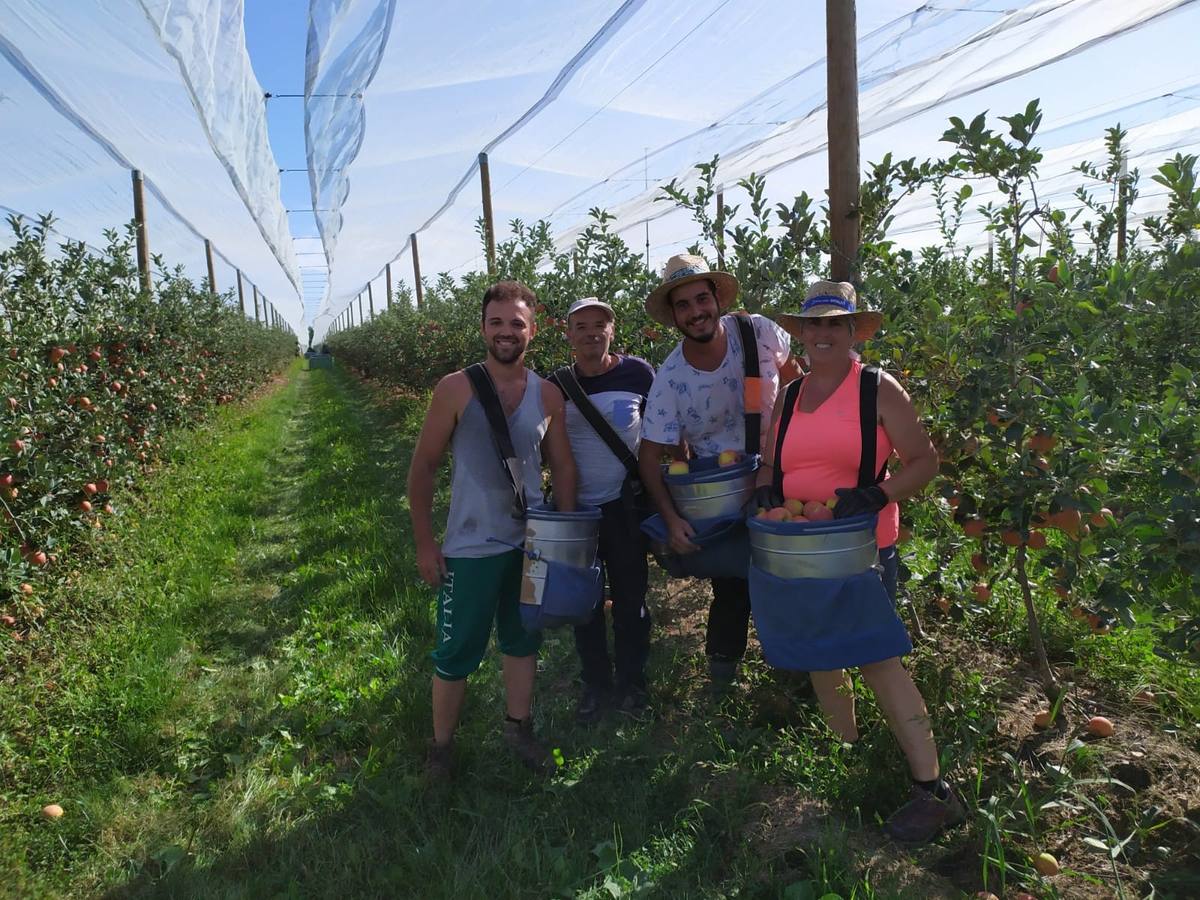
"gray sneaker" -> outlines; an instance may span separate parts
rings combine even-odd
[[[966,809],[954,789],[950,788],[948,797],[944,800],[938,798],[932,793],[914,784],[908,802],[890,816],[884,826],[885,833],[899,843],[910,845],[924,844],[931,840],[944,829],[962,823],[966,817]]]
[[[534,736],[532,718],[527,718],[518,722],[506,719],[503,724],[502,736],[504,741],[524,765],[537,774],[548,775],[554,772],[555,766],[550,754],[542,743]]]

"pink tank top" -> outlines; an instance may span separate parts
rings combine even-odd
[[[800,412],[799,402],[807,385],[802,385],[782,449],[783,494],[786,499],[815,500],[824,502],[835,496],[835,488],[856,486],[862,449],[859,403],[861,363],[853,360],[849,373],[835,391],[812,413]],[[896,544],[899,528],[899,511],[897,503],[892,502],[880,512],[876,536],[880,548]],[[875,472],[891,456],[893,449],[891,442],[882,426],[877,425]]]

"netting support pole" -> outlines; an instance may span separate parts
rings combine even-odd
[[[386,291],[385,302],[385,308],[390,309],[392,296],[393,287],[390,263],[385,265],[385,287]]]
[[[369,315],[372,320],[375,316],[373,302],[373,291],[371,283],[369,281],[367,285]]]
[[[259,297],[256,285],[252,285],[254,308],[255,321],[257,324],[260,320],[259,311]]]
[[[488,276],[494,277],[496,269],[495,242],[495,234],[492,204],[489,166],[487,154],[481,152],[478,158],[480,174],[487,254]]]
[[[205,252],[210,293],[216,298],[217,293],[217,288],[215,282],[215,272],[213,255],[211,242],[207,237],[204,241]]]
[[[416,287],[416,307],[418,310],[425,305],[425,288],[421,286],[421,259],[420,255],[416,250],[416,232],[408,235],[408,242],[413,248],[413,283]]]
[[[359,310],[359,321],[360,325],[365,324],[365,319],[363,314],[362,293],[361,290],[357,298]]]
[[[724,225],[725,207],[723,191],[718,191],[716,197],[715,237],[717,257],[717,266],[718,270],[724,270]]]
[[[142,288],[148,295],[152,290],[150,270],[150,257],[145,213],[144,196],[144,180],[140,170],[132,170],[132,179],[134,216],[136,235],[136,250],[137,262]]]
[[[856,275],[856,264],[860,241],[860,219],[858,87],[856,33],[856,12],[854,0],[826,0],[827,52],[827,114],[831,251],[831,278],[836,281],[852,281]]]
[[[239,303],[243,317],[245,317],[246,309],[244,297],[242,274],[238,268],[236,271],[236,280]]]

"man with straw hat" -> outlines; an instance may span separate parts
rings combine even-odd
[[[679,254],[667,262],[662,283],[649,295],[644,306],[652,319],[681,333],[682,339],[660,368],[651,387],[643,417],[639,464],[642,480],[666,524],[670,549],[682,554],[696,552],[694,528],[677,511],[664,483],[659,463],[668,449],[685,441],[695,456],[718,457],[725,451],[761,453],[762,439],[747,441],[748,429],[758,425],[752,414],[772,408],[778,390],[780,369],[790,364],[790,342],[784,330],[760,314],[746,316],[754,333],[759,371],[759,385],[747,384],[742,329],[733,315],[726,314],[737,298],[738,282],[730,273],[710,270],[703,257]],[[748,584],[745,578],[713,578],[713,597],[706,630],[706,647],[713,687],[723,688],[731,685],[746,647],[750,608]]]
[[[908,395],[893,377],[860,362],[853,346],[873,336],[883,322],[880,313],[859,309],[854,286],[845,282],[818,281],[811,286],[798,314],[778,315],[777,322],[805,348],[810,372],[780,393],[768,430],[768,451],[758,476],[759,490],[780,493],[769,502],[835,500],[834,519],[877,516],[875,533],[879,564],[854,578],[839,580],[836,604],[818,600],[831,579],[758,580],[757,572],[751,573],[757,622],[766,643],[773,599],[793,590],[810,612],[790,622],[787,643],[789,667],[808,671],[830,729],[848,743],[858,741],[854,690],[846,668],[858,668],[864,681],[870,686],[907,761],[913,783],[908,801],[887,820],[884,831],[901,843],[920,844],[965,819],[965,809],[955,790],[942,778],[930,718],[922,697],[900,659],[913,648],[896,610],[899,516],[898,502],[918,494],[937,474],[940,459]],[[902,468],[889,476],[886,462],[895,454]]]

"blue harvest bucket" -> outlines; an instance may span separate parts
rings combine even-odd
[[[730,466],[719,466],[716,457],[703,457],[690,460],[688,474],[669,475],[664,466],[664,481],[680,515],[695,526],[700,522],[739,517],[754,491],[757,470],[760,466],[760,457],[756,454],[744,458]]]
[[[809,578],[845,578],[871,569],[878,561],[876,538],[877,514],[870,514],[825,521],[781,522],[754,517],[748,519],[752,563],[764,572],[786,579]]]
[[[528,556],[523,574],[520,610],[522,624],[527,631],[533,632],[567,626],[585,624],[603,599],[603,574],[599,565],[582,568],[543,558],[530,560]]]
[[[905,655],[912,651],[912,644],[878,572],[875,568],[844,578],[780,578],[752,565],[749,572],[750,599],[757,634],[767,662],[776,668],[800,671],[827,671],[863,665]]]
[[[640,527],[650,539],[651,550],[658,564],[673,577],[719,578],[724,577],[746,578],[750,563],[749,537],[744,521],[741,517],[692,522],[696,534],[691,540],[702,549],[688,554],[677,554],[668,546],[666,525],[661,516],[656,514],[645,520]]]

